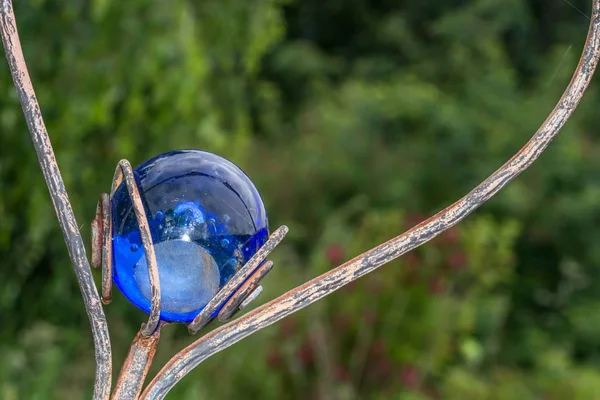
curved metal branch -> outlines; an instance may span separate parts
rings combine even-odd
[[[263,263],[266,258],[284,238],[289,231],[288,227],[284,225],[275,230],[269,237],[265,243],[223,287],[208,303],[200,312],[188,326],[188,330],[191,334],[195,334],[209,323],[215,315],[215,311],[218,311],[230,298],[236,294],[240,294],[240,286],[252,276]]]
[[[110,394],[112,361],[110,341],[108,329],[100,298],[95,286],[89,263],[87,259],[85,248],[54,154],[51,144],[26,66],[19,39],[11,0],[2,0],[0,4],[0,28],[6,56],[37,154],[63,234],[83,298],[91,326],[95,348],[96,370],[94,389],[94,399],[108,399]]]
[[[114,197],[115,191],[125,179],[126,188],[132,203],[145,253],[151,290],[151,311],[149,317],[148,322],[143,324],[140,332],[144,337],[148,337],[153,334],[159,325],[161,307],[161,289],[157,261],[148,221],[147,217],[135,179],[131,165],[128,160],[121,160],[116,168],[111,189],[110,198]],[[109,220],[108,223],[112,227],[112,221],[108,217],[103,220]],[[113,265],[108,265],[106,271],[110,270]],[[111,240],[109,235],[107,242]],[[106,249],[111,246],[105,246]]]
[[[145,378],[150,367],[158,346],[160,335],[160,325],[151,336],[144,336],[141,331],[137,334],[130,346],[127,356],[123,364],[118,378],[113,391],[112,400],[133,400],[137,399],[142,388]]]
[[[397,237],[310,281],[237,319],[210,332],[186,348],[170,360],[157,375],[142,394],[141,399],[163,399],[172,387],[203,360],[248,336],[307,306],[388,262],[425,243],[460,221],[488,200],[535,161],[558,133],[577,106],[592,77],[600,56],[600,0],[594,0],[590,26],[585,46],[578,66],[570,83],[557,104],[548,117],[527,144],[504,165],[464,197],[449,207]]]
[[[242,303],[259,287],[259,283],[271,270],[273,266],[273,262],[270,260],[266,260],[257,268],[247,280],[246,282],[242,284],[223,306],[217,316],[218,320],[222,322],[226,322],[231,319],[234,314],[239,310]]]
[[[258,289],[259,283],[271,270],[273,267],[273,261],[267,260],[260,265],[250,276],[247,281],[242,284],[225,304],[217,316],[217,319],[222,322],[228,322],[239,309],[243,302],[248,299],[251,294]]]
[[[101,300],[104,305],[108,305],[112,300],[112,231],[110,198],[108,194],[102,193],[99,197],[96,210],[96,216],[91,225],[92,247],[91,261],[92,267],[97,268],[101,266],[102,276]]]
[[[102,212],[102,217],[100,221],[102,232],[102,241],[100,250],[101,256],[102,278],[102,292],[101,299],[103,304],[108,305],[112,300],[112,259],[113,255],[112,250],[112,231],[111,206],[110,197],[107,193],[102,193],[99,200],[101,204]]]

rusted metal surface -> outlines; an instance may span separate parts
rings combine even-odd
[[[91,263],[94,268],[102,267],[102,280],[101,299],[102,303],[106,305],[110,303],[112,299],[111,293],[112,287],[112,232],[110,199],[108,194],[104,193],[99,196],[95,217],[91,224],[91,241],[92,248]]]
[[[171,388],[188,373],[205,359],[250,335],[309,305],[353,281],[432,239],[460,221],[488,200],[501,189],[531,165],[542,153],[564,125],[575,109],[582,97],[592,78],[600,56],[600,0],[594,0],[587,39],[580,61],[571,81],[555,107],[548,117],[526,145],[504,165],[469,193],[455,203],[410,230],[324,274],[315,278],[235,320],[210,332],[183,350],[170,360],[151,382],[141,396],[142,399],[163,399]]]
[[[271,234],[267,241],[250,259],[224,286],[202,310],[188,326],[188,331],[192,334],[196,333],[205,326],[213,319],[215,311],[228,300],[235,291],[237,291],[241,284],[246,281],[251,274],[257,269],[271,252],[283,239],[287,234],[289,230],[286,226],[281,226]]]
[[[270,272],[273,266],[273,261],[267,260],[262,263],[252,274],[238,289],[230,298],[221,309],[217,317],[219,321],[224,322],[228,321],[239,309],[242,302],[259,286],[259,282]]]
[[[0,0],[0,30],[7,60],[39,161],[59,222],[80,289],[91,326],[95,349],[96,369],[94,388],[94,400],[108,399],[111,386],[111,368],[112,360],[109,334],[105,316],[97,289],[96,289],[82,238],[54,154],[41,112],[27,69],[18,35],[11,0]]]
[[[102,228],[103,212],[102,201],[102,197],[101,195],[97,203],[96,214],[95,218],[91,223],[91,263],[92,267],[97,268],[101,266],[102,260],[103,233]]]
[[[144,336],[142,332],[138,332],[131,345],[127,356],[123,364],[111,398],[113,400],[133,400],[137,399],[141,391],[146,376],[156,352],[160,336],[160,325],[153,334],[149,336]]]
[[[532,164],[538,158],[574,111],[591,80],[600,56],[600,0],[594,0],[587,40],[578,66],[569,85],[551,113],[528,143],[504,165],[464,197],[449,207],[397,237],[296,288],[237,319],[210,332],[183,350],[169,361],[139,397],[143,399],[162,399],[174,385],[202,361],[242,339],[311,304],[356,279],[430,240],[466,217]],[[108,399],[111,385],[111,352],[107,326],[97,290],[94,285],[85,250],[54,155],[26,67],[18,37],[11,0],[0,0],[0,28],[6,55],[38,157],[59,221],[82,293],[92,329],[96,355],[96,376],[94,388],[94,399]],[[155,350],[159,332],[155,329],[148,333],[152,321],[148,321],[134,343],[115,392],[116,398],[136,398]],[[230,297],[261,264],[268,254],[285,235],[287,228],[282,227],[273,234],[267,243],[230,281],[209,304],[210,313],[203,310],[189,327],[194,334],[210,320],[214,311]],[[135,184],[129,163],[122,161],[115,175],[115,183],[125,179],[135,207]],[[160,292],[157,269],[155,268],[151,320],[156,310],[160,310]],[[143,208],[139,203],[136,215],[142,231],[148,226]],[[145,245],[146,256],[154,254],[148,229]],[[158,290],[158,306],[154,301]],[[142,341],[154,341],[151,346]],[[118,185],[113,184],[113,192]]]
[[[242,310],[245,308],[260,295],[263,291],[263,287],[259,285],[259,286],[246,297],[240,305],[238,309]]]
[[[111,292],[112,286],[112,259],[113,255],[112,250],[112,231],[111,208],[110,198],[108,194],[104,193],[100,195],[100,199],[102,210],[102,244],[101,253],[102,275],[102,294],[101,299],[104,305],[111,303],[112,298]]]
[[[151,310],[148,321],[142,326],[141,333],[144,336],[150,336],[157,329],[160,319],[161,290],[160,287],[158,267],[149,225],[148,221],[131,165],[128,160],[121,160],[118,164],[114,176],[110,196],[112,197],[119,186],[124,180],[133,206],[137,221],[148,267],[149,278],[151,290]],[[113,241],[106,241],[106,247],[110,247]],[[111,253],[110,249],[106,250]]]

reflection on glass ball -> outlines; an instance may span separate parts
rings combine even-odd
[[[268,224],[264,205],[256,188],[247,176],[231,162],[217,155],[197,150],[184,150],[160,154],[134,169],[134,174],[149,223],[157,259],[161,289],[161,320],[190,323],[207,303],[265,242],[268,236]],[[111,201],[113,238],[113,274],[116,285],[131,302],[146,312],[150,312],[151,299],[148,269],[137,221],[126,186],[123,182],[117,189]]]

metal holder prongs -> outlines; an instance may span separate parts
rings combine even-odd
[[[148,321],[143,324],[138,334],[132,343],[114,388],[112,399],[133,399],[137,398],[157,347],[161,326],[165,323],[160,320],[161,300],[161,289],[156,256],[147,217],[131,164],[126,160],[121,160],[116,169],[113,180],[110,195],[104,193],[100,195],[97,206],[96,216],[92,223],[92,265],[97,268],[101,266],[102,276],[101,298],[103,304],[109,304],[111,300],[112,280],[112,227],[111,200],[117,189],[124,181],[131,199],[145,253],[151,289],[151,307]],[[259,283],[273,267],[273,262],[265,259],[285,236],[289,230],[286,226],[282,226],[273,232],[265,243],[258,251],[217,293],[200,312],[188,326],[188,331],[193,335],[211,322],[216,316],[221,323],[230,320],[239,310],[244,308],[263,291]]]
[[[112,278],[112,229],[111,200],[119,186],[124,180],[132,202],[141,236],[147,264],[151,289],[151,311],[147,322],[143,324],[140,332],[143,337],[148,337],[154,333],[159,325],[160,317],[161,293],[157,262],[147,217],[143,205],[131,164],[126,160],[121,160],[116,169],[113,180],[110,195],[104,193],[100,195],[97,206],[96,217],[92,223],[92,266],[102,268],[102,301],[105,305],[111,302]],[[213,320],[215,316],[222,322],[230,320],[240,309],[244,308],[263,291],[259,283],[266,274],[272,270],[273,262],[265,259],[271,252],[284,238],[288,231],[287,226],[282,226],[273,232],[265,243],[258,251],[224,286],[209,302],[188,326],[189,333],[195,334]],[[214,314],[219,309],[218,315]]]

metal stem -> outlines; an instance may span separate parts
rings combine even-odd
[[[151,336],[146,336],[140,331],[135,337],[131,345],[127,356],[122,367],[111,398],[113,400],[136,400],[141,392],[143,384],[157,349],[160,336],[160,326]]]
[[[141,328],[141,334],[146,337],[152,335],[157,328],[160,320],[161,292],[157,261],[148,221],[147,217],[135,179],[131,165],[128,160],[121,160],[116,168],[110,195],[111,199],[119,186],[124,180],[131,200],[136,217],[142,243],[144,248],[146,261],[148,267],[149,279],[151,290],[151,310],[148,321]],[[111,252],[112,241],[110,237],[105,241],[105,247]],[[113,222],[108,220],[111,227]],[[109,264],[108,268],[113,267]]]
[[[573,113],[591,80],[600,56],[600,0],[594,0],[589,32],[579,64],[570,83],[558,103],[533,137],[513,158],[459,201],[401,235],[306,283],[234,321],[218,328],[198,340],[171,359],[153,380],[140,397],[144,399],[162,399],[179,380],[205,359],[257,331],[264,328],[322,298],[350,282],[430,240],[466,217],[532,164],[542,153]],[[111,352],[107,326],[97,290],[94,285],[85,250],[54,155],[26,67],[19,40],[11,0],[0,0],[0,29],[7,59],[39,160],[59,221],[82,293],[92,330],[96,354],[96,378],[94,388],[94,399],[108,399],[111,383]],[[232,287],[211,305],[220,305],[260,265],[266,256],[261,254],[262,259],[257,257],[242,268],[236,288]],[[189,328],[194,333],[213,316],[202,312]],[[131,356],[147,354],[144,375],[152,353],[132,349]]]
[[[111,385],[112,355],[108,328],[99,295],[96,289],[82,238],[54,154],[50,141],[27,69],[19,39],[11,0],[2,0],[0,4],[0,28],[6,56],[14,82],[39,161],[59,222],[83,298],[91,327],[95,349],[96,369],[94,388],[94,400],[108,399]]]
[[[112,299],[112,295],[111,291],[112,287],[112,259],[113,255],[112,248],[112,227],[111,204],[109,194],[103,193],[100,198],[102,209],[102,218],[101,222],[102,228],[102,246],[101,250],[102,276],[102,301],[105,305],[110,303]]]

